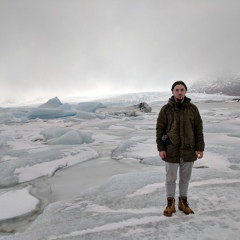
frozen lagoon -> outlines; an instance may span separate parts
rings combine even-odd
[[[204,123],[204,129],[206,148],[204,159],[198,160],[195,164],[189,191],[189,201],[196,214],[191,216],[185,216],[179,211],[170,219],[161,215],[166,203],[164,183],[165,174],[163,162],[158,158],[155,143],[155,125],[158,112],[163,102],[148,103],[153,109],[152,113],[136,117],[123,117],[116,118],[109,116],[104,119],[94,119],[88,120],[71,117],[46,120],[33,120],[26,122],[17,122],[1,126],[1,140],[2,152],[9,154],[1,155],[1,164],[5,162],[8,170],[8,175],[2,175],[1,183],[6,183],[1,190],[0,202],[6,203],[6,199],[14,199],[10,213],[5,211],[1,224],[2,230],[9,231],[13,228],[17,228],[18,233],[2,233],[1,239],[173,239],[225,239],[229,238],[238,239],[240,232],[240,206],[239,202],[240,162],[239,158],[240,128],[240,103],[226,102],[211,102],[207,103],[202,101],[196,102],[201,112]],[[43,140],[43,136],[40,132],[55,128],[70,129],[77,132],[78,136],[72,133],[76,140],[83,133],[90,133],[92,141],[87,143],[71,145],[47,144]],[[28,221],[32,220],[25,230],[24,221],[16,224],[18,218],[24,218]],[[47,163],[36,156],[43,156]],[[3,220],[4,215],[11,218]],[[35,220],[34,216],[41,213]],[[30,212],[34,214],[24,216]],[[58,135],[55,140],[62,137]],[[16,163],[21,159],[21,164]],[[11,185],[5,185],[10,181]]]

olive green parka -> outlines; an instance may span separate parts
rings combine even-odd
[[[162,160],[168,162],[179,163],[181,158],[184,162],[189,162],[197,160],[196,151],[204,151],[205,144],[204,141],[202,120],[197,107],[194,104],[190,103],[191,99],[186,97],[185,98],[183,103],[179,103],[175,102],[173,95],[169,100],[168,104],[164,105],[161,109],[158,116],[156,128],[156,140],[158,151],[166,151],[166,158]],[[166,144],[162,139],[162,135],[167,135],[172,144]]]

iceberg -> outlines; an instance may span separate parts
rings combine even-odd
[[[37,107],[40,108],[57,108],[61,105],[62,105],[61,101],[56,97],[51,99],[50,99],[45,103]]]
[[[105,106],[100,102],[81,102],[80,104],[79,102],[77,109],[82,111],[89,112],[94,112],[98,109],[100,108],[104,108],[107,106]]]
[[[11,113],[3,113],[1,114],[0,115],[0,123],[3,124],[7,124],[13,121],[14,119],[13,114]]]
[[[76,111],[65,111],[61,109],[49,108],[33,108],[28,111],[27,116],[28,119],[34,119],[38,118],[43,119],[50,119],[66,117],[72,116],[76,115]]]
[[[90,119],[88,120],[92,119],[96,119],[97,118],[95,114],[90,112],[80,111],[78,110],[75,116],[76,118],[83,119]]]
[[[92,133],[79,131],[74,130],[70,128],[53,128],[42,131],[41,133],[44,137],[47,144],[54,145],[62,144],[65,145],[71,145],[80,144],[87,143],[85,144],[91,143],[95,140],[92,139]]]
[[[82,144],[83,142],[83,141],[79,135],[76,131],[69,131],[57,139],[51,139],[46,142],[47,144],[54,145],[58,145],[60,144],[67,145]]]
[[[61,105],[60,104],[58,108],[64,110],[72,110],[72,108],[70,104],[69,103],[65,103]]]
[[[27,114],[27,113],[19,111],[14,111],[13,113],[13,117],[18,118],[26,118]]]

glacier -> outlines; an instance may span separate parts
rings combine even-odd
[[[199,108],[203,119],[206,148],[204,158],[195,162],[189,189],[189,203],[195,211],[194,215],[188,216],[178,211],[170,218],[164,217],[162,213],[166,205],[165,186],[165,164],[158,156],[155,141],[155,129],[157,116],[161,106],[167,102],[169,94],[139,93],[128,98],[119,96],[100,100],[105,107],[96,109],[95,112],[79,110],[77,103],[58,103],[49,108],[27,107],[3,108],[0,114],[0,225],[0,240],[80,239],[217,239],[238,239],[240,232],[240,199],[239,195],[240,171],[239,147],[240,139],[240,106],[238,102],[233,102],[229,96],[219,95],[187,94]],[[121,114],[125,107],[147,101],[152,110],[148,113],[142,113],[135,117]],[[27,117],[32,110],[35,117]],[[41,117],[43,112],[47,113],[46,118]],[[67,115],[70,111],[75,115]]]

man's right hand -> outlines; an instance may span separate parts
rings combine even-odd
[[[165,159],[166,157],[166,151],[159,151],[159,155],[161,159]]]

